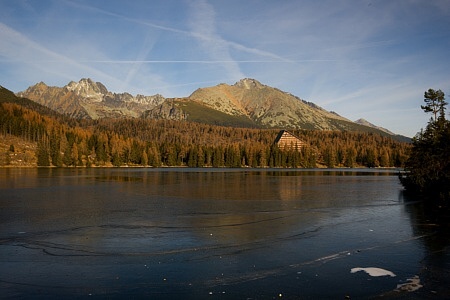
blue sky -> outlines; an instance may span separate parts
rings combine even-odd
[[[0,85],[17,92],[41,81],[52,86],[65,86],[69,81],[87,78],[102,82],[110,91],[149,95],[160,93],[166,97],[182,97],[190,95],[196,88],[211,86],[221,83],[233,84],[243,78],[249,77],[317,104],[352,120],[362,118],[400,134],[412,136],[425,126],[429,118],[419,107],[423,102],[423,92],[429,88],[442,89],[450,100],[450,0],[285,0],[281,1],[245,0],[125,0],[0,0]]]

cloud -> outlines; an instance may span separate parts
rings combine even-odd
[[[158,41],[148,38],[142,42],[139,53],[136,55],[135,60],[124,59],[102,60],[82,60],[86,63],[117,64],[131,65],[124,82],[128,84],[134,81],[138,76],[143,65],[170,64],[207,64],[216,65],[214,73],[222,73],[221,77],[231,78],[232,80],[236,80],[245,77],[240,67],[241,63],[253,64],[262,63],[289,62],[289,61],[273,53],[255,48],[250,47],[231,41],[227,41],[219,34],[217,29],[216,14],[214,7],[204,0],[189,2],[188,17],[188,30],[162,25],[142,19],[129,17],[100,8],[70,1],[65,2],[73,7],[97,14],[101,14],[107,16],[123,21],[144,26],[164,32],[175,34],[176,35],[168,38],[173,42],[178,41],[190,42],[182,37],[192,38],[195,43],[200,49],[199,53],[195,53],[196,59],[145,59],[150,55],[153,48],[157,45]],[[253,55],[251,59],[241,60],[237,60],[231,55],[232,50]],[[197,59],[203,55],[206,55],[205,58]],[[220,68],[226,72],[219,72]],[[254,55],[258,58],[253,59]]]
[[[131,18],[121,14],[116,13],[96,7],[90,6],[67,0],[66,3],[77,8],[101,14],[132,23],[150,27],[159,30],[196,38],[202,43],[208,53],[213,57],[220,57],[223,59],[212,59],[211,62],[217,62],[224,61],[229,62],[233,61],[229,52],[231,48],[240,51],[278,61],[289,62],[289,60],[271,52],[246,46],[232,41],[224,40],[217,31],[217,26],[215,18],[216,14],[213,6],[209,4],[206,0],[199,0],[190,2],[188,19],[190,30],[185,30],[173,27],[162,25],[137,18]],[[264,61],[266,60],[255,60],[255,62]],[[218,55],[211,54],[216,52]],[[220,52],[223,50],[226,54]]]
[[[388,106],[394,111],[420,109],[423,91],[431,87],[445,89],[448,85],[448,30],[450,7],[447,0],[358,1],[342,0],[304,1],[286,0],[281,4],[270,1],[220,1],[198,0],[172,1],[149,1],[138,0],[127,3],[120,1],[101,2],[66,0],[57,1],[49,0],[41,3],[22,1],[5,2],[0,13],[0,63],[2,84],[32,84],[41,80],[51,84],[86,77],[102,82],[111,90],[145,94],[160,93],[167,97],[187,95],[200,84],[233,83],[243,77],[251,77],[349,117],[347,113],[357,115],[366,111],[381,112]]]
[[[50,73],[70,80],[74,79],[72,74],[78,72],[89,74],[108,79],[114,82],[118,80],[96,69],[80,63],[65,56],[50,50],[4,24],[0,22],[0,39],[3,43],[0,43],[0,56],[6,61],[12,63],[24,63],[41,71],[40,76],[43,73]]]
[[[143,20],[133,17],[133,18],[120,14],[96,7],[91,5],[87,5],[72,1],[68,0],[64,0],[65,3],[70,6],[97,14],[109,16],[118,19],[132,23],[143,25],[154,28],[160,30],[176,33],[183,34],[189,34],[189,32],[175,28],[167,26],[160,25],[155,23]]]
[[[125,85],[129,86],[131,82],[135,81],[136,78],[140,69],[141,69],[142,65],[145,64],[144,60],[149,54],[153,48],[154,45],[156,41],[155,40],[150,38],[150,35],[147,35],[142,44],[134,62],[132,63],[130,68],[127,73],[125,80]]]
[[[95,80],[103,82],[107,86],[117,92],[146,92],[142,89],[135,86],[136,84],[147,87],[153,85],[156,91],[161,86],[170,86],[158,74],[143,72],[136,78],[141,64],[134,61],[127,62],[131,68],[114,67],[118,62],[110,59],[95,46],[88,41],[77,39],[72,36],[66,40],[63,36],[54,49],[58,49],[58,45],[65,45],[69,56],[48,48],[4,24],[0,22],[0,63],[7,63],[11,74],[21,73],[21,79],[27,78],[28,86],[42,80],[50,84],[61,85],[73,80],[77,80],[84,77],[89,77]],[[144,57],[151,47],[151,42],[142,45],[142,50],[138,54],[137,61]],[[73,57],[99,57],[102,59],[77,59]]]
[[[220,37],[216,30],[215,13],[213,6],[208,4],[206,0],[198,0],[200,1],[190,2],[189,17],[189,25],[193,36],[197,38],[202,49],[213,61],[221,62],[222,61],[227,62],[222,64],[222,68],[232,77],[237,78],[241,78],[245,77],[241,71],[237,62],[234,62],[229,50],[229,43]]]

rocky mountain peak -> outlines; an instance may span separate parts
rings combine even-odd
[[[265,86],[258,81],[254,79],[248,78],[244,78],[234,84],[235,87],[238,87],[246,89],[252,89],[257,88],[259,89],[264,87]]]
[[[48,87],[47,84],[46,84],[42,81],[41,81],[34,86],[36,87]]]
[[[28,87],[26,91],[18,93],[18,96],[22,97],[26,97],[27,94],[32,94],[41,95],[47,91],[48,87],[43,81],[40,82],[32,86]]]
[[[135,97],[128,93],[116,93],[110,92],[101,82],[96,82],[89,78],[83,78],[77,82],[72,81],[63,87],[50,87],[42,82],[28,88],[26,91],[18,93],[19,96],[27,98],[55,110],[60,113],[66,114],[78,118],[88,118],[95,119],[102,118],[139,117],[143,112],[156,106],[165,101],[165,98],[160,95],[148,96],[138,95]]]
[[[98,82],[95,82],[89,78],[84,78],[77,82],[71,81],[65,88],[69,91],[73,92],[80,96],[84,97],[93,101],[101,102],[103,98],[108,92],[107,88],[102,84]]]

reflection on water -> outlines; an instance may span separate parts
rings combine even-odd
[[[425,287],[413,292],[407,292],[409,296],[445,295],[446,289],[429,289],[424,281],[434,276],[433,287],[438,285],[440,276],[448,274],[448,239],[443,241],[430,221],[425,221],[417,203],[404,202],[396,172],[389,170],[299,170],[173,169],[0,169],[0,292],[11,297],[57,297],[98,295],[110,298],[129,296],[202,299],[211,297],[271,299],[281,294],[286,298],[318,297],[331,298],[348,296],[363,297],[382,295],[389,297],[398,296],[397,286],[417,277]],[[366,274],[349,272],[354,268],[378,268],[392,271],[397,277],[368,278]],[[445,262],[444,267],[434,268],[432,274],[423,273],[424,263],[437,264],[437,259]]]
[[[419,275],[426,280],[427,286],[427,290],[432,292],[441,298],[450,299],[450,291],[448,287],[450,286],[450,253],[449,249],[450,245],[450,211],[437,208],[432,208],[424,206],[421,202],[414,205],[408,205],[404,207],[410,216],[410,220],[413,233],[417,236],[423,236],[422,243],[426,250],[426,255],[421,263],[422,267]],[[422,297],[429,297],[425,291],[419,291],[418,295]],[[406,201],[412,200],[403,195]]]

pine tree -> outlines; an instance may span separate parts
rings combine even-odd
[[[78,148],[76,143],[74,143],[72,147],[71,153],[72,163],[75,166],[80,165],[79,160],[79,155]]]
[[[50,166],[50,159],[49,146],[47,142],[43,139],[38,142],[37,147],[36,155],[37,159],[37,165],[40,166]]]
[[[205,163],[205,159],[204,152],[202,148],[203,147],[198,147],[197,156],[197,167],[204,167]]]
[[[433,121],[436,122],[438,119],[438,113],[439,113],[441,117],[445,119],[445,107],[447,104],[444,93],[440,90],[435,91],[434,89],[430,89],[424,93],[424,102],[427,104],[420,107],[426,112],[430,112],[432,113],[434,117]]]
[[[66,149],[64,149],[64,152],[62,160],[64,165],[69,166],[73,165],[72,150],[72,148],[68,143]]]
[[[197,164],[198,155],[196,147],[191,147],[188,152],[187,161],[188,168],[189,167],[197,167],[198,162]]]
[[[148,165],[148,159],[147,152],[144,150],[143,149],[141,160],[141,165],[146,166]]]
[[[324,154],[323,153],[324,158],[324,162],[327,167],[330,168],[334,168],[336,164],[336,155],[333,147],[331,146],[330,146],[326,148]]]
[[[351,168],[355,167],[356,159],[356,150],[352,147],[347,148],[347,149],[344,162],[344,166],[347,167]]]
[[[264,148],[262,148],[258,151],[257,156],[257,162],[259,167],[267,167],[266,152]]]
[[[213,151],[212,162],[212,166],[218,168],[216,167],[221,167],[225,165],[224,154],[223,148],[220,146],[216,146]]]
[[[446,120],[443,113],[447,104],[444,100],[444,93],[439,93],[441,107],[433,105],[425,109],[423,108],[425,112],[430,112],[435,116],[429,122],[426,128],[416,135],[413,141],[413,146],[408,160],[405,165],[406,175],[401,174],[400,179],[406,190],[418,194],[423,195],[429,199],[428,203],[449,207],[450,194],[450,121]],[[434,103],[426,100],[428,95],[430,99],[436,99],[429,95],[434,91],[430,89],[426,94],[425,103]],[[437,119],[437,112],[436,107],[439,107],[440,115]]]

